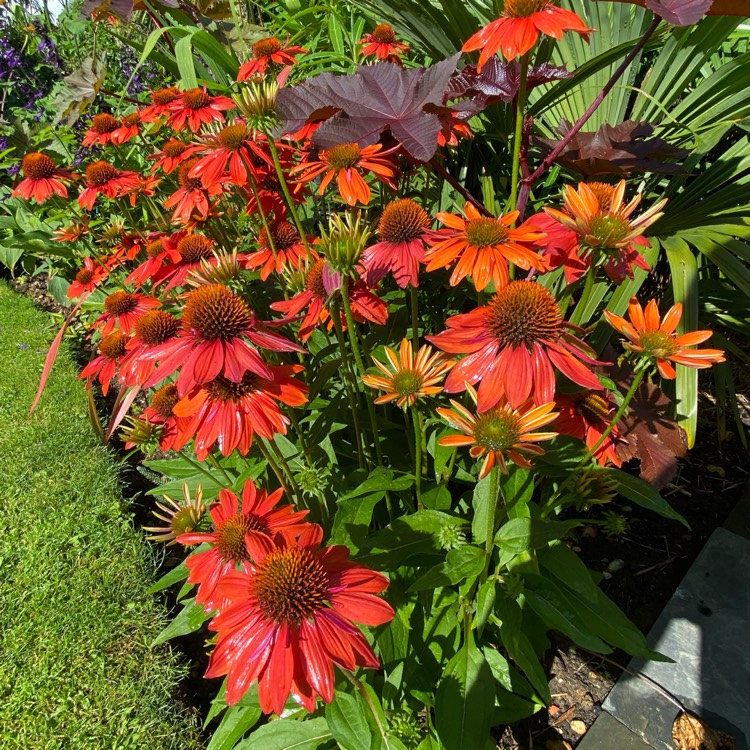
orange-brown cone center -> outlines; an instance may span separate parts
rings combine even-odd
[[[498,339],[503,345],[515,347],[522,345],[530,346],[542,340],[554,340],[558,337],[562,323],[562,318],[559,305],[551,293],[546,288],[534,281],[515,281],[500,290],[487,305],[489,312],[489,324]]]
[[[430,220],[426,212],[413,200],[406,198],[394,201],[385,208],[381,217],[378,228],[378,233],[381,240],[395,244],[411,241],[419,237],[429,225]]]
[[[210,239],[200,234],[193,234],[185,237],[178,243],[177,249],[183,263],[197,263],[204,259],[211,257],[213,245]]]
[[[593,424],[600,424],[604,423],[608,420],[609,410],[609,402],[603,397],[594,393],[580,394],[576,399],[576,405],[578,410],[584,417],[589,422]]]
[[[130,294],[124,291],[116,291],[107,297],[104,303],[105,310],[112,315],[119,316],[131,312],[137,307],[138,299],[136,295]]]
[[[179,399],[176,385],[172,384],[167,384],[158,389],[154,394],[151,401],[151,406],[163,419],[167,419],[173,416],[173,410]]]
[[[163,252],[164,248],[162,243],[160,239],[157,239],[148,243],[146,246],[146,253],[149,258],[155,258]]]
[[[208,106],[211,101],[211,97],[208,92],[200,88],[194,88],[183,92],[183,104],[189,109],[197,110]]]
[[[325,300],[328,296],[323,281],[323,271],[325,263],[325,259],[318,259],[313,265],[308,272],[305,281],[305,286],[306,290],[311,292],[319,299]]]
[[[328,597],[328,576],[323,566],[317,557],[307,549],[298,547],[282,547],[270,552],[256,568],[256,574],[252,579],[250,593],[256,597],[259,608],[267,618],[276,623],[294,625],[314,615],[316,611],[324,606]]]
[[[331,168],[336,170],[343,169],[348,169],[356,165],[360,158],[361,154],[361,148],[355,143],[348,143],[338,145],[321,152],[321,157]]]
[[[181,141],[172,138],[165,143],[162,150],[164,155],[171,158],[178,158],[187,149],[187,145]]]
[[[224,147],[230,150],[238,150],[250,136],[250,131],[246,124],[240,123],[236,123],[225,127],[220,131],[217,137],[220,144]]]
[[[300,236],[297,230],[291,223],[284,221],[279,221],[271,226],[271,237],[275,249],[284,251],[300,241]],[[264,227],[260,232],[258,239],[259,246],[263,249],[270,249],[270,244],[268,241],[268,235]]]
[[[505,241],[508,236],[508,229],[498,220],[486,217],[476,219],[471,220],[467,223],[465,231],[467,239],[470,244],[480,248],[497,245]]]
[[[163,106],[169,104],[179,98],[180,94],[179,90],[175,87],[169,87],[154,91],[151,95],[151,97],[153,104]]]
[[[214,546],[224,562],[232,562],[236,563],[250,559],[245,543],[245,536],[250,531],[268,532],[268,528],[261,518],[253,514],[237,514],[230,517],[216,527]]]
[[[520,425],[520,419],[516,413],[506,407],[501,407],[493,409],[478,416],[473,432],[475,443],[492,451],[506,451],[517,443],[522,431]]]
[[[25,176],[35,180],[53,178],[57,168],[55,162],[49,157],[43,153],[35,152],[26,155],[23,160],[22,167]]]
[[[86,268],[82,268],[76,273],[75,281],[85,286],[91,282],[93,278],[93,272]]]
[[[136,333],[142,342],[148,346],[155,346],[163,343],[177,334],[179,327],[179,321],[172,315],[166,311],[158,310],[152,310],[145,313],[136,321],[135,326]]]
[[[120,127],[120,122],[110,114],[105,113],[95,115],[92,119],[91,130],[100,135],[110,133]]]
[[[115,179],[119,176],[119,171],[112,165],[102,160],[88,166],[86,170],[86,184],[90,187],[100,187]]]
[[[268,37],[257,42],[253,45],[252,50],[254,59],[259,59],[263,57],[269,56],[281,50],[282,45],[279,39],[275,37]]]
[[[526,18],[535,13],[543,11],[550,4],[549,0],[505,0],[503,11],[503,16],[514,18]]]
[[[99,350],[100,354],[110,359],[115,359],[123,356],[126,352],[126,337],[118,331],[114,331],[102,339],[99,345]]]
[[[396,36],[393,28],[387,24],[379,24],[373,29],[372,36],[376,42],[384,44],[393,44],[396,40]]]
[[[252,319],[251,311],[243,299],[222,284],[210,284],[196,289],[189,296],[186,303],[183,318],[183,325],[186,330],[195,330],[205,340],[226,340],[238,337],[250,326]]]
[[[185,161],[180,165],[178,173],[178,182],[181,188],[187,191],[190,191],[202,188],[202,182],[200,177],[190,177],[189,172],[199,160],[196,158],[192,158]]]

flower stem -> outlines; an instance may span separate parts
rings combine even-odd
[[[366,373],[357,337],[356,324],[352,313],[348,285],[348,280],[344,279],[341,290],[341,293],[348,332],[355,360],[359,373],[360,380]],[[366,392],[365,396],[373,434],[374,444],[377,463],[379,466],[383,466],[382,454],[380,446],[378,422],[377,417],[371,397]],[[356,388],[359,390],[358,383]]]
[[[420,415],[416,407],[412,407],[412,411],[415,445],[415,485],[418,510],[423,510],[422,494],[421,492],[422,470],[422,432]]]
[[[593,290],[596,273],[596,252],[591,256],[591,262],[586,274],[584,282],[584,286],[580,297],[570,318],[570,322],[577,325],[580,325],[587,306],[590,300]]]
[[[288,486],[280,469],[267,447],[264,445],[263,441],[259,439],[257,442],[258,447],[264,458],[273,471],[282,488],[287,496],[290,495]]]
[[[516,112],[512,159],[511,185],[510,204],[511,208],[516,206],[518,193],[519,182],[521,145],[523,137],[523,131],[524,113],[526,101],[527,81],[529,62],[529,51],[522,55],[520,63],[521,66],[518,93],[516,99]]]
[[[199,462],[193,459],[188,455],[186,451],[179,451],[179,455],[186,461],[195,468],[207,477],[213,481],[217,478],[206,468]]]
[[[222,466],[216,457],[213,453],[209,453],[208,456],[209,461],[213,464],[216,469],[223,475],[224,479],[228,482],[228,486],[233,486],[233,480]]]
[[[416,356],[419,346],[419,328],[418,305],[418,289],[410,284],[411,319],[412,317],[412,332],[413,354]]]

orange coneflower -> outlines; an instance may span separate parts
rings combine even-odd
[[[441,381],[456,363],[441,353],[433,353],[432,347],[425,345],[420,347],[415,358],[411,341],[405,338],[401,342],[398,353],[389,347],[385,347],[385,352],[390,368],[373,357],[373,361],[383,374],[366,375],[361,379],[367,386],[387,392],[374,400],[374,404],[383,404],[395,400],[400,408],[412,407],[417,399],[436,394],[442,391]]]
[[[207,509],[202,500],[202,487],[198,485],[195,492],[195,496],[191,497],[189,485],[186,481],[183,485],[183,494],[184,500],[181,504],[164,494],[165,504],[156,501],[157,506],[162,512],[152,511],[154,516],[166,525],[159,527],[143,527],[143,530],[151,533],[147,540],[166,542],[167,546],[177,544],[177,536],[195,531],[199,527]]]
[[[215,182],[209,187],[205,186],[200,177],[191,176],[192,169],[198,162],[198,158],[194,157],[183,162],[179,167],[178,178],[179,189],[172,194],[163,204],[166,209],[174,208],[172,216],[172,221],[185,224],[192,220],[194,215],[200,218],[206,218],[210,207],[209,197],[221,194],[223,190],[221,182]]]
[[[535,45],[541,33],[561,40],[564,31],[576,31],[588,42],[588,35],[592,31],[578,15],[571,11],[559,8],[547,0],[505,0],[501,17],[493,21],[476,33],[464,44],[462,51],[466,52],[481,49],[477,70],[481,71],[482,66],[500,50],[508,61],[526,53]]]
[[[485,217],[471,204],[467,203],[464,210],[466,218],[448,213],[438,213],[437,218],[448,228],[435,231],[425,256],[426,270],[429,272],[439,268],[447,268],[458,260],[450,278],[450,285],[455,286],[465,277],[470,275],[477,290],[483,291],[492,280],[498,290],[509,282],[508,262],[527,270],[531,268],[544,270],[544,262],[532,248],[545,236],[533,224],[526,222],[516,228],[511,227],[520,214],[517,210],[499,218]]]
[[[465,435],[450,435],[439,439],[438,444],[445,446],[471,446],[470,457],[477,459],[485,456],[479,475],[480,479],[488,475],[496,463],[503,473],[507,473],[506,457],[523,468],[530,468],[531,464],[525,456],[541,455],[545,451],[533,443],[553,439],[557,432],[533,432],[556,419],[555,404],[551,402],[535,407],[527,402],[514,409],[503,397],[491,410],[474,415],[459,402],[451,400],[453,409],[438,408],[436,412],[454,428],[460,430]],[[476,404],[477,395],[472,386],[466,386],[470,396]]]
[[[248,168],[257,182],[258,174],[254,164],[259,161],[273,168],[273,162],[264,136],[257,134],[241,120],[224,127],[215,135],[209,136],[205,144],[196,148],[196,153],[207,154],[194,163],[190,171],[190,178],[200,178],[207,189],[221,182],[225,171],[228,167],[230,183],[241,187],[247,184]]]
[[[214,241],[202,234],[198,233],[184,234],[180,232],[164,241],[166,253],[161,258],[169,261],[158,269],[152,279],[153,286],[157,286],[165,281],[169,281],[165,291],[184,285],[190,272],[200,268],[202,261],[214,261]]]
[[[100,194],[111,199],[118,197],[140,186],[140,178],[137,173],[130,171],[121,171],[105,161],[99,161],[87,166],[85,174],[85,188],[78,197],[79,207],[91,210]]]
[[[257,489],[253,481],[249,478],[243,486],[241,507],[236,493],[226,489],[220,491],[219,500],[211,505],[209,512],[214,525],[213,531],[206,533],[187,531],[176,539],[183,545],[209,544],[210,548],[190,555],[185,563],[189,571],[188,583],[199,584],[195,602],[203,605],[206,613],[220,608],[224,601],[218,585],[225,575],[250,559],[245,542],[246,535],[262,535],[269,539],[278,534],[294,541],[309,524],[304,521],[308,510],[296,511],[292,504],[278,505],[284,492],[281,488],[270,494],[264,489]]]
[[[373,285],[382,279],[389,271],[393,273],[396,283],[403,288],[410,284],[416,288],[419,283],[419,265],[423,262],[425,255],[425,243],[436,235],[429,227],[431,221],[424,209],[411,199],[405,198],[396,200],[386,206],[381,217],[378,227],[379,242],[367,248],[362,255],[362,265],[366,272],[367,283]]]
[[[122,118],[118,126],[111,134],[111,142],[115,145],[122,145],[138,135],[139,131],[140,115],[137,111]]]
[[[285,338],[262,327],[254,312],[241,297],[222,284],[209,284],[196,289],[187,295],[182,320],[183,329],[178,337],[156,347],[144,356],[161,360],[153,377],[144,386],[150,387],[180,369],[177,383],[181,396],[196,385],[202,385],[222,375],[234,383],[241,383],[245,374],[249,371],[269,380],[273,374],[254,345],[277,351],[305,353],[303,348]]]
[[[162,146],[161,152],[150,155],[146,158],[156,161],[150,170],[153,171],[161,167],[166,174],[170,174],[181,165],[183,161],[191,157],[196,147],[172,137]]]
[[[648,244],[642,232],[664,214],[660,211],[668,200],[662,199],[636,218],[630,218],[643,197],[639,192],[629,203],[623,204],[626,184],[623,179],[616,187],[603,183],[580,183],[577,191],[571,186],[565,187],[563,211],[545,207],[544,211],[552,218],[577,235],[583,253],[574,248],[573,255],[587,267],[591,264],[592,251],[602,251],[605,271],[616,283],[621,283],[626,275],[633,278],[633,265],[649,271],[649,266],[634,246]]]
[[[192,389],[175,407],[175,414],[182,417],[191,417],[189,435],[195,437],[194,449],[197,459],[203,462],[216,444],[223,456],[228,456],[237,448],[243,456],[249,452],[255,434],[270,440],[277,434],[286,434],[290,420],[282,413],[279,403],[298,407],[307,402],[308,387],[293,376],[304,369],[302,365],[286,366],[268,366],[270,376],[266,378],[249,371],[245,372],[241,379],[235,382],[221,375]]]
[[[210,678],[226,676],[226,702],[235,705],[257,680],[259,705],[264,712],[281,714],[291,693],[310,713],[314,710],[317,696],[327,703],[333,701],[335,688],[334,663],[351,672],[360,667],[377,668],[379,663],[367,640],[354,623],[376,626],[389,622],[395,614],[390,605],[378,596],[389,585],[386,577],[349,559],[349,549],[343,546],[320,547],[323,536],[321,527],[310,523],[294,543],[278,535],[273,541],[265,537],[248,535],[245,539],[250,560],[242,570],[227,573],[219,586],[228,604],[208,626],[219,634],[205,675]]]
[[[299,331],[299,339],[304,342],[308,340],[317,325],[326,324],[329,331],[334,325],[328,305],[333,296],[340,294],[342,286],[342,275],[333,270],[325,258],[317,258],[302,275],[302,290],[288,300],[277,301],[270,305],[271,309],[279,311],[290,317],[300,314],[303,310],[307,310]],[[344,282],[349,284],[349,291],[353,317],[358,322],[368,320],[379,325],[384,325],[388,318],[387,305],[368,289],[363,282],[352,283],[348,277]],[[344,329],[346,325],[343,313],[339,310],[338,315]]]
[[[12,197],[21,197],[27,200],[33,199],[39,204],[43,203],[53,195],[63,198],[68,197],[67,189],[61,180],[70,180],[75,177],[71,171],[59,168],[51,158],[40,152],[33,152],[26,155],[22,161],[22,169],[24,177],[13,191]]]
[[[98,347],[98,355],[86,365],[79,375],[79,379],[92,379],[96,376],[101,385],[103,395],[107,395],[112,380],[115,376],[121,360],[125,356],[128,337],[119,331],[113,331],[103,336]]]
[[[286,270],[299,270],[307,258],[307,251],[295,226],[289,222],[276,220],[269,223],[267,232],[265,226],[259,233],[257,242],[259,251],[244,256],[241,260],[243,266],[250,269],[261,268],[260,277],[264,282],[272,272],[281,273]],[[317,259],[318,255],[311,249],[311,260]]]
[[[86,132],[82,142],[82,146],[89,147],[96,145],[106,145],[112,141],[113,133],[121,127],[120,121],[109,113],[101,113],[93,116],[90,128]]]
[[[130,273],[125,280],[125,284],[139,287],[148,281],[152,281],[164,264],[164,260],[168,259],[173,263],[177,263],[181,260],[175,244],[170,238],[157,236],[149,239],[145,247],[146,259]],[[183,233],[178,233],[181,237]]]
[[[230,110],[236,106],[232,99],[222,96],[211,96],[204,87],[188,89],[181,94],[180,98],[174,101],[169,105],[172,112],[167,124],[177,131],[182,131],[187,123],[192,132],[197,133],[204,124],[208,125],[214,122],[224,122],[223,111]]]
[[[603,364],[595,359],[595,352],[569,331],[573,326],[563,320],[560,306],[548,289],[534,281],[514,281],[497,292],[487,304],[468,313],[454,316],[447,320],[448,330],[426,339],[446,352],[468,354],[451,372],[444,387],[447,392],[458,392],[480,380],[478,405],[480,413],[490,409],[505,396],[513,408],[519,407],[531,396],[538,406],[553,401],[555,392],[555,367],[576,384],[594,390],[604,389],[588,365]]]
[[[174,408],[180,399],[177,393],[177,386],[171,383],[161,387],[154,392],[149,405],[140,415],[140,419],[159,428],[159,446],[162,451],[179,451],[188,443],[192,436],[189,430],[193,419],[177,416],[174,412]],[[128,450],[136,443],[127,442],[124,447]]]
[[[600,394],[586,391],[568,395],[556,396],[556,407],[560,411],[555,423],[555,428],[560,434],[569,435],[584,441],[589,449],[594,449],[611,422],[618,408],[607,392]],[[607,437],[599,446],[594,454],[595,460],[604,466],[609,462],[618,467],[622,464],[616,453],[616,446],[624,441],[616,425]]]
[[[135,334],[128,342],[126,355],[120,364],[119,381],[128,386],[141,385],[152,376],[156,367],[156,360],[145,356],[150,351],[176,337],[181,327],[180,321],[168,312],[155,308],[144,313],[135,322]]]
[[[634,295],[629,302],[628,314],[629,320],[605,310],[605,315],[610,324],[629,339],[623,345],[632,352],[645,355],[655,361],[660,374],[666,379],[675,379],[676,373],[670,362],[698,369],[708,368],[714,363],[725,362],[723,350],[689,348],[706,341],[713,333],[708,330],[695,331],[676,336],[675,331],[682,316],[682,303],[675,304],[661,320],[656,300],[651,299],[644,310]]]
[[[131,294],[121,289],[107,296],[104,302],[104,313],[94,322],[94,327],[102,329],[102,336],[106,336],[116,327],[125,334],[129,334],[133,331],[137,319],[147,311],[161,306],[161,302],[154,298],[138,293]]]
[[[319,152],[317,160],[311,156],[306,160],[291,169],[291,174],[298,175],[301,182],[308,182],[322,175],[318,193],[322,195],[335,176],[339,193],[349,206],[357,203],[368,204],[370,199],[370,189],[362,174],[365,170],[375,174],[377,178],[395,190],[397,186],[392,179],[396,173],[396,168],[390,157],[394,150],[382,151],[382,145],[374,144],[361,148],[357,143],[344,143]]]
[[[389,24],[383,23],[377,25],[372,32],[365,34],[359,43],[364,46],[361,52],[364,57],[375,55],[379,60],[399,61],[402,54],[409,49],[408,45],[397,41],[396,35],[394,29]]]
[[[101,282],[105,278],[109,275],[109,270],[106,266],[95,264],[91,257],[87,256],[83,260],[83,267],[77,272],[74,280],[68,288],[67,293],[68,298],[75,299],[87,292],[92,292]]]
[[[280,65],[295,65],[297,55],[308,51],[298,45],[284,46],[277,37],[267,37],[256,42],[252,47],[252,59],[242,64],[236,80],[240,82],[259,74],[264,74],[269,64],[274,63]]]
[[[78,222],[74,221],[69,225],[58,229],[53,232],[55,239],[60,242],[76,242],[84,236],[88,234],[90,230],[88,224],[88,217],[83,214],[82,221]]]
[[[177,87],[172,86],[157,90],[151,93],[151,99],[152,103],[143,109],[140,114],[141,121],[145,123],[150,123],[155,122],[161,117],[171,115],[172,111],[172,105],[181,97],[181,93]]]

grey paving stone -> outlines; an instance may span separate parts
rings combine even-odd
[[[643,740],[626,728],[623,724],[606,712],[602,712],[576,747],[576,750],[648,750],[649,746],[645,744]]]
[[[687,707],[705,718],[711,725],[736,737],[738,750],[747,750],[750,733],[750,712],[747,707],[750,687],[750,541],[720,527],[715,531],[651,630],[648,640],[652,648],[675,660],[675,664],[634,659],[630,664],[630,669],[647,675],[678,697]],[[641,681],[624,673],[602,707],[657,750],[673,750],[671,727],[679,709]]]

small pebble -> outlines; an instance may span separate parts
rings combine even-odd
[[[575,544],[572,548],[573,551],[579,553],[581,552],[581,547],[579,546],[575,546]]]
[[[602,574],[602,577],[607,580],[611,579],[612,578],[612,574],[610,572],[606,571],[605,570]]]
[[[587,730],[586,724],[582,720],[575,719],[570,722],[570,727],[576,734],[581,735],[585,734]]]
[[[620,559],[614,559],[609,563],[608,567],[608,571],[612,573],[618,572],[624,568],[625,564],[624,560]]]
[[[622,512],[632,512],[633,509],[632,506],[631,506],[626,505],[621,507]]]

